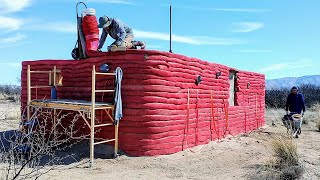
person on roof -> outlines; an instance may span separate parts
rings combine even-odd
[[[110,45],[113,46],[124,46],[128,49],[137,49],[138,45],[142,49],[146,48],[145,47],[145,43],[142,41],[134,41],[134,35],[132,29],[117,19],[113,18],[110,18],[106,16],[104,16],[99,18],[99,23],[98,28],[102,28],[103,29],[99,43],[98,50],[99,52],[103,46],[108,35],[110,35],[115,41]]]
[[[288,95],[286,103],[286,107],[285,109],[287,113],[287,115],[291,113],[291,114],[293,113],[304,114],[305,110],[305,105],[304,96],[300,93],[298,92],[298,88],[294,86],[294,87],[291,88],[291,93]]]

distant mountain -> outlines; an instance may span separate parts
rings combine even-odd
[[[266,89],[271,89],[286,88],[290,88],[293,86],[298,86],[304,84],[310,84],[320,86],[320,75],[309,75],[311,76],[293,77],[288,77],[277,79],[267,79],[266,82]]]

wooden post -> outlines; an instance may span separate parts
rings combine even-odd
[[[57,69],[56,71],[56,66],[54,66],[54,73],[53,82],[53,86],[56,86],[56,75]]]
[[[54,134],[54,140],[56,140],[56,128],[55,130],[56,126],[56,120],[57,116],[56,118],[57,113],[56,115],[56,109],[55,108],[53,109],[54,113],[53,126],[54,130],[53,128]],[[56,66],[54,66],[53,83],[54,89],[56,85]],[[51,77],[51,73],[49,73],[50,75]]]
[[[114,153],[114,157],[117,157],[118,155],[118,132],[119,122],[116,122],[115,129],[115,142]]]
[[[31,95],[31,74],[30,65],[28,65],[27,70],[27,121],[31,120],[30,119],[30,111]]]
[[[95,117],[95,83],[96,79],[95,65],[93,65],[92,74],[92,91],[91,100],[92,104],[91,111],[91,119],[90,136],[90,163],[91,167],[93,167],[94,155],[94,135]]]

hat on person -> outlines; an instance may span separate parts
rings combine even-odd
[[[297,90],[299,89],[295,86],[294,86],[290,89],[293,90]]]
[[[101,17],[99,19],[99,23],[98,28],[104,28],[110,26],[111,22],[111,20],[106,16]]]

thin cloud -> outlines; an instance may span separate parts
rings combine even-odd
[[[0,0],[0,5],[1,3],[0,10],[0,14],[5,14],[9,13],[18,12],[30,6],[32,2],[32,0]]]
[[[46,23],[31,25],[25,28],[28,30],[37,31],[47,31],[54,32],[71,33],[76,33],[77,31],[77,25],[75,23],[65,22],[54,22],[50,23]]]
[[[20,29],[20,28],[23,24],[21,19],[20,19],[9,17],[0,16],[0,31],[8,32],[13,31]]]
[[[232,31],[235,32],[243,32],[243,33],[255,31],[259,29],[262,29],[264,27],[264,23],[258,22],[240,22],[238,23],[234,23],[232,26]]]
[[[270,9],[266,9],[250,8],[216,8],[206,7],[188,6],[173,6],[173,8],[187,9],[189,10],[206,11],[215,11],[228,12],[232,12],[249,13],[256,13],[267,12],[271,11]],[[165,6],[168,7],[168,5]]]
[[[21,34],[17,34],[14,36],[2,38],[0,38],[0,45],[2,44],[6,44],[15,43],[23,40],[27,37],[25,35]]]
[[[268,53],[272,52],[272,50],[268,50],[254,49],[243,49],[241,50],[237,50],[234,52],[247,53]]]
[[[0,62],[0,65],[5,66],[11,67],[14,68],[20,68],[21,67],[21,63],[17,63],[5,62]]]
[[[272,64],[266,67],[260,69],[259,72],[264,72],[262,73],[278,71],[288,70],[292,70],[302,68],[311,67],[312,65],[312,61],[308,59],[304,59],[294,62],[286,62],[274,64]]]
[[[173,34],[172,37],[172,41],[174,42],[190,44],[195,45],[228,45],[243,44],[244,42],[240,40],[236,39],[226,38],[218,38],[202,36],[182,36]],[[168,33],[154,32],[146,31],[134,30],[135,37],[139,38],[152,39],[158,40],[169,41],[170,37]]]
[[[272,11],[269,9],[260,9],[244,8],[218,8],[214,10],[219,11],[234,12],[245,12],[252,13],[265,12]]]
[[[203,36],[184,36],[172,34],[172,41],[174,42],[190,44],[197,45],[231,45],[242,44],[245,42],[243,41],[238,39],[224,38],[218,38]],[[27,30],[38,31],[51,31],[56,32],[71,33],[75,33],[77,29],[76,24],[71,23],[67,22],[53,22],[49,24],[44,24],[32,25],[28,27],[27,26]],[[147,39],[152,39],[156,40],[169,41],[170,37],[169,38],[169,34],[160,32],[144,31],[143,31],[135,29],[133,31],[136,38]]]
[[[88,2],[97,3],[102,3],[117,4],[131,5],[135,5],[135,4],[129,1],[123,0],[88,0]]]

